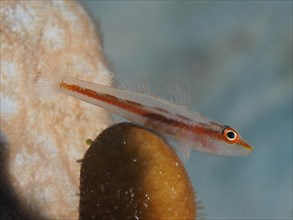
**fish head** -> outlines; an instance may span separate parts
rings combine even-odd
[[[195,131],[195,139],[194,148],[202,152],[215,155],[226,156],[247,156],[252,152],[253,148],[247,141],[243,139],[237,131],[231,127],[226,125],[219,125],[211,127],[204,127]]]

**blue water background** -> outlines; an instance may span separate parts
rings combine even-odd
[[[104,38],[104,50],[115,67],[131,67],[139,72],[154,90],[177,76],[189,84],[191,105],[193,109],[219,121],[234,126],[255,148],[254,152],[246,158],[213,157],[194,152],[186,166],[190,178],[198,193],[199,199],[203,201],[208,219],[292,219],[292,1],[138,1],[81,1],[85,8],[94,18],[99,20]]]

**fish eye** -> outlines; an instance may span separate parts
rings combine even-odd
[[[226,134],[227,138],[230,140],[234,140],[236,137],[236,133],[233,131],[228,131]]]
[[[239,138],[239,136],[237,132],[233,129],[229,127],[225,127],[227,128],[224,128],[223,132],[222,132],[224,136],[224,138],[226,141],[227,142],[233,144],[237,142]]]

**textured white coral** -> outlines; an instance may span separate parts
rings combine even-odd
[[[12,185],[16,192],[23,206],[31,210],[41,210],[41,214],[50,219],[78,219],[78,203],[79,171],[80,167],[76,160],[81,159],[87,147],[84,142],[88,138],[93,138],[108,125],[109,121],[107,115],[103,110],[67,96],[63,95],[44,97],[32,91],[34,77],[39,76],[35,66],[40,66],[43,74],[54,70],[54,74],[66,74],[102,84],[109,85],[111,80],[105,59],[101,49],[101,43],[93,25],[82,8],[74,1],[63,1],[1,1],[1,93],[1,138],[5,137],[9,151],[8,167]]]

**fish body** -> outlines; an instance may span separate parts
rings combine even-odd
[[[186,106],[170,102],[157,96],[128,90],[110,87],[84,81],[70,77],[55,77],[50,76],[50,81],[51,88],[89,103],[96,105],[122,117],[134,123],[148,128],[164,136],[170,137],[176,140],[182,146],[188,158],[190,148],[198,151],[215,155],[232,156],[243,156],[247,155],[252,151],[253,147],[248,144],[244,139],[242,139],[237,131],[229,126],[221,124],[197,112],[190,111]]]
[[[177,141],[184,150],[188,157],[190,149],[194,149],[198,151],[215,155],[234,156],[244,156],[249,154],[254,148],[246,142],[235,129],[217,122],[197,112],[190,111],[186,106],[170,102],[162,98],[146,93],[111,87],[84,81],[71,77],[53,73],[55,69],[54,64],[49,62],[50,57],[43,55],[46,59],[46,63],[41,61],[33,53],[32,55],[34,72],[37,74],[32,77],[33,85],[37,88],[38,93],[44,90],[54,90],[72,96],[76,98],[103,108],[132,122],[150,129],[164,136],[172,138]],[[26,44],[15,38],[7,33],[6,28],[1,26],[1,33],[11,37],[13,41],[31,51]],[[50,63],[50,68],[47,64]]]

